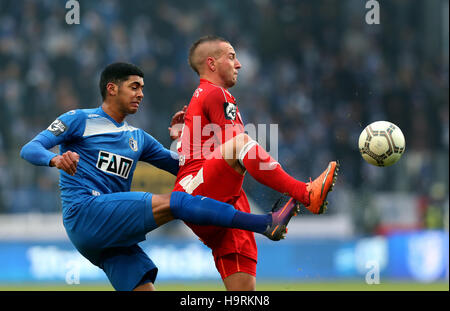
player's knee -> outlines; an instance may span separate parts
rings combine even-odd
[[[255,291],[256,289],[256,281],[255,277],[249,274],[241,272],[237,272],[229,276],[223,280],[225,286],[228,292],[229,291]]]
[[[253,140],[251,137],[244,133],[240,133],[235,137],[236,145],[236,152],[239,153],[244,147],[248,142],[253,141]]]
[[[251,137],[244,133],[239,133],[241,134],[236,135],[233,139],[228,141],[223,145],[222,149],[222,153],[223,157],[227,160],[231,159],[238,160],[239,156],[239,155],[243,149],[249,142],[254,141]]]

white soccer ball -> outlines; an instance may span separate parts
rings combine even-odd
[[[364,160],[370,164],[377,166],[389,166],[397,162],[401,157],[405,150],[405,141],[404,136],[400,128],[391,122],[383,121],[377,121],[370,124],[361,132],[358,143],[360,152]]]

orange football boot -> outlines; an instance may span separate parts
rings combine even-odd
[[[310,205],[305,207],[314,214],[321,214],[325,212],[327,208],[328,201],[325,201],[329,192],[332,191],[333,187],[335,184],[340,165],[338,161],[331,161],[326,170],[318,177],[313,181],[311,181],[306,184],[306,188],[309,193]]]

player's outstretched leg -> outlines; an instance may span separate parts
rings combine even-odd
[[[183,192],[176,191],[171,193],[170,203],[170,207],[173,217],[198,225],[211,225],[241,229],[251,231],[265,235],[272,240],[277,241],[283,238],[286,231],[286,227],[291,217],[298,212],[297,208],[291,204],[284,206],[282,210],[277,209],[268,214],[258,215],[244,212],[236,210],[232,205],[215,200],[202,196],[193,196]]]
[[[280,164],[274,159],[255,141],[243,133],[236,136],[221,146],[222,155],[227,163],[239,173],[244,174],[245,170],[259,182],[283,194],[288,194],[315,214],[323,213],[326,209],[326,200],[327,195],[332,189],[336,179],[339,166],[338,162],[330,162],[326,171],[313,181],[306,183],[297,180],[284,171]]]

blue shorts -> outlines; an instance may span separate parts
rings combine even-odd
[[[98,196],[91,196],[87,195],[77,199],[76,203],[64,209],[63,216],[63,223],[69,238],[80,253],[95,265],[103,269],[115,290],[133,290],[136,286],[149,282],[154,283],[157,273],[157,267],[137,244],[145,239],[146,233],[153,230],[157,227],[153,217],[152,204],[152,194],[144,192],[122,192],[120,193],[105,194]]]

